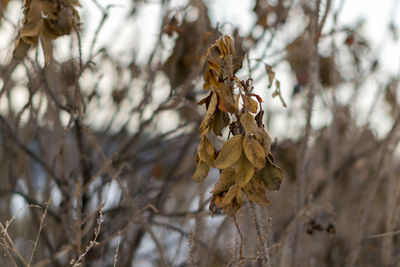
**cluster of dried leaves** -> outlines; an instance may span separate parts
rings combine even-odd
[[[220,178],[211,192],[213,196],[209,208],[213,214],[223,209],[226,215],[233,216],[242,204],[242,192],[246,195],[249,200],[260,205],[269,205],[266,190],[278,190],[283,178],[283,171],[275,163],[270,151],[271,139],[265,130],[262,121],[264,112],[261,105],[262,101],[261,97],[252,93],[251,78],[246,81],[238,79],[234,74],[241,68],[242,57],[235,57],[235,50],[233,41],[230,37],[225,35],[208,48],[204,56],[206,63],[203,89],[212,91],[198,104],[206,104],[207,111],[199,130],[201,141],[198,148],[197,158],[198,166],[192,178],[197,182],[202,182],[207,176],[210,168],[216,168],[220,170]],[[223,145],[218,152],[208,138],[213,134],[222,136],[222,131],[229,125],[229,135],[233,134]]]
[[[24,13],[24,17],[21,28],[19,30],[14,52],[12,57],[15,59],[23,59],[32,45],[36,46],[39,39],[42,47],[45,59],[45,63],[48,64],[52,59],[52,40],[64,35],[69,35],[71,31],[79,27],[79,16],[75,8],[80,5],[79,4],[78,0],[25,0],[23,4]]]

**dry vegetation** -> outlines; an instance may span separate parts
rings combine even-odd
[[[250,11],[241,15],[254,18],[250,30],[242,30],[242,26],[213,20],[212,1],[188,0],[178,5],[168,1],[126,0],[123,6],[126,24],[117,26],[114,33],[104,31],[122,8],[113,2],[66,0],[0,0],[0,44],[9,50],[0,60],[0,266],[380,266],[400,266],[400,164],[398,151],[400,115],[398,75],[388,75],[380,63],[379,52],[363,33],[363,20],[353,25],[345,25],[339,20],[347,1],[254,0]],[[141,11],[153,5],[159,7],[160,23],[155,41],[143,44],[132,29],[147,31]],[[396,43],[398,31],[393,10],[385,42]],[[87,11],[89,4],[101,17],[91,32],[88,26],[93,19]],[[283,66],[291,70],[291,77],[282,73]],[[365,100],[372,90],[374,101]],[[118,53],[112,50],[114,43],[119,45]],[[100,41],[104,35],[108,36],[105,43]],[[122,42],[116,36],[125,36]]]

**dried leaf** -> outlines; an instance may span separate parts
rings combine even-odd
[[[260,175],[256,173],[250,181],[244,186],[242,190],[246,195],[249,200],[260,205],[265,206],[269,205],[269,201],[268,201],[265,187],[261,179]]]
[[[262,168],[265,166],[266,160],[265,161],[266,156],[263,148],[256,139],[252,136],[247,135],[244,139],[243,142],[243,147],[245,154],[247,158],[255,168]]]
[[[234,112],[236,111],[235,104],[233,98],[233,93],[230,87],[225,84],[226,83],[220,82],[217,87],[214,88],[218,96],[218,109],[224,112],[236,113]]]
[[[208,166],[212,167],[215,159],[215,152],[213,147],[209,140],[204,136],[203,136],[201,141],[199,145],[198,152],[200,160],[206,162]]]
[[[257,101],[253,100],[251,97],[244,95],[243,98],[244,103],[244,107],[252,113],[256,113],[257,111],[258,105]]]
[[[266,188],[270,190],[279,190],[281,182],[282,182],[284,173],[283,170],[272,162],[268,156],[267,158],[266,165],[259,173]]]
[[[205,97],[202,99],[196,104],[201,105],[205,103],[206,103],[207,106],[207,108],[211,100],[212,94],[212,92],[209,92],[206,97]]]
[[[46,38],[41,35],[40,38],[40,40],[44,55],[45,59],[45,64],[47,65],[51,62],[52,58],[52,45],[51,40],[50,40]]]
[[[244,128],[246,135],[254,135],[263,148],[266,155],[270,154],[271,139],[267,132],[261,127],[258,127],[257,122],[256,124],[255,118],[249,113],[247,112],[241,115],[240,121],[242,125]]]
[[[211,120],[214,115],[215,109],[216,111],[217,101],[217,95],[214,93],[213,93],[205,116],[199,128],[199,132],[201,136],[203,136],[207,134],[210,130],[211,122]]]
[[[218,49],[221,55],[220,56],[221,58],[227,55],[227,50],[223,41],[222,38],[219,38],[216,42]]]
[[[227,193],[222,197],[222,206],[226,215],[229,216],[233,216],[236,212],[241,207],[242,201],[240,186],[236,185],[231,187]]]
[[[223,112],[217,109],[215,113],[215,116],[213,121],[212,122],[212,126],[211,126],[215,134],[218,135],[222,136],[222,131],[228,124],[229,126],[230,120],[229,115],[225,112]]]
[[[226,194],[225,193],[222,199],[222,205],[225,206],[229,204],[229,203],[233,201],[233,200],[236,196],[238,189],[239,191],[239,186],[237,185],[235,185],[231,187]]]
[[[235,169],[232,167],[231,167],[223,170],[222,171],[220,177],[218,181],[211,192],[214,195],[216,195],[226,191],[235,183]]]
[[[244,128],[246,135],[252,135],[257,133],[259,127],[258,126],[254,118],[250,113],[246,112],[241,115],[240,120],[241,123]]]
[[[243,153],[241,157],[239,160],[235,165],[235,175],[236,183],[240,185],[242,187],[246,185],[250,180],[252,177],[254,173],[254,167],[246,157]]]
[[[269,79],[268,89],[269,87],[270,89],[272,85],[275,78],[275,72],[273,71],[271,66],[269,65],[265,65],[267,74]]]
[[[235,135],[224,143],[214,163],[215,163],[215,167],[219,169],[223,169],[227,168],[231,166],[237,161],[238,161],[242,154],[242,149],[243,151],[242,145],[243,135]]]
[[[221,72],[221,68],[219,64],[213,60],[209,59],[208,61],[207,59],[207,67],[215,72],[216,75],[219,76]]]
[[[200,160],[198,163],[195,173],[194,173],[192,178],[195,182],[199,183],[203,181],[204,181],[208,174],[210,168],[207,164],[206,162]]]

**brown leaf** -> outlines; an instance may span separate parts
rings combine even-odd
[[[273,71],[271,66],[269,65],[265,65],[266,70],[269,80],[268,88],[272,88],[271,87],[275,78],[275,72]]]
[[[196,170],[192,177],[192,178],[195,182],[199,183],[203,181],[204,181],[208,174],[210,168],[209,167],[206,162],[200,160],[198,163]]]
[[[222,136],[222,131],[228,124],[229,126],[230,120],[229,115],[225,112],[223,112],[217,109],[215,113],[215,116],[213,121],[212,122],[212,128],[215,134],[218,135]]]
[[[267,157],[266,165],[259,173],[262,180],[267,189],[272,190],[279,190],[281,182],[282,182],[284,173],[282,169],[276,165]]]
[[[227,55],[227,48],[226,48],[222,38],[219,38],[216,42],[218,49],[220,53],[220,56],[221,58]]]
[[[205,103],[206,103],[207,107],[208,107],[209,104],[212,96],[212,92],[209,92],[207,95],[207,96],[202,99],[196,104],[201,105]]]
[[[214,195],[216,195],[226,191],[235,183],[235,169],[232,167],[231,167],[223,170],[222,171],[220,177],[218,181],[211,192]]]
[[[240,185],[242,187],[246,185],[254,174],[254,167],[246,157],[243,153],[241,157],[238,161],[234,166],[235,168],[235,175],[236,183]]]
[[[247,158],[251,163],[254,167],[259,169],[264,167],[266,162],[265,159],[266,156],[262,146],[259,143],[253,136],[246,135],[246,136],[243,140],[243,147],[245,154]]]
[[[229,204],[229,203],[233,201],[233,200],[236,196],[238,189],[239,191],[239,186],[237,185],[235,185],[231,187],[226,194],[225,193],[222,199],[222,205],[225,206]]]
[[[238,161],[242,154],[242,149],[243,151],[242,145],[243,135],[235,135],[225,142],[220,151],[214,163],[216,168],[220,169],[224,169],[229,167],[233,165],[236,161]]]
[[[224,83],[223,82],[219,82],[217,87],[214,88],[218,96],[218,109],[224,112],[226,112],[235,113],[236,109],[235,110],[235,105],[233,97],[233,93],[231,89],[231,88]]]
[[[270,154],[271,139],[267,132],[261,127],[258,127],[258,126],[255,119],[249,112],[246,112],[241,116],[240,121],[241,123],[244,128],[246,135],[254,135],[263,148],[266,155]]]
[[[236,212],[241,207],[242,201],[240,186],[236,185],[231,187],[229,191],[222,197],[222,206],[226,215],[229,216],[233,216]]]
[[[47,38],[41,35],[40,36],[40,40],[44,55],[45,59],[45,64],[47,65],[51,62],[52,58],[52,45],[51,40],[47,39]]]
[[[269,201],[268,201],[265,187],[263,183],[259,174],[255,173],[251,180],[244,186],[242,190],[246,195],[249,200],[260,205],[265,206],[269,205]]]
[[[220,65],[215,61],[210,59],[208,60],[207,61],[207,67],[215,72],[216,76],[219,76],[221,72],[221,69]]]
[[[244,107],[252,113],[256,113],[257,111],[258,105],[257,101],[253,100],[251,97],[244,95],[243,98],[244,103]]]
[[[199,132],[201,136],[203,136],[207,134],[210,130],[211,122],[213,116],[216,109],[217,103],[217,95],[214,93],[213,93],[205,116],[199,128]]]
[[[215,159],[215,152],[213,147],[209,140],[204,136],[203,136],[201,141],[199,145],[198,152],[200,160],[206,162],[208,166],[212,167]]]

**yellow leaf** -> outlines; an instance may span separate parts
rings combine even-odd
[[[217,101],[217,95],[214,93],[213,93],[205,116],[199,128],[199,132],[201,136],[203,136],[207,134],[210,130],[211,120],[214,115],[215,109],[216,111]]]
[[[214,195],[219,194],[228,190],[235,182],[235,171],[233,167],[231,167],[223,170],[222,171],[220,177],[218,181],[211,192]]]
[[[256,173],[248,183],[242,189],[245,194],[249,200],[260,205],[266,206],[270,204],[267,198],[266,191],[265,187],[261,179],[259,174]]]
[[[247,135],[244,139],[243,142],[243,147],[245,154],[247,158],[251,163],[254,167],[259,169],[264,167],[266,162],[265,159],[266,156],[262,146],[259,143],[256,139],[252,136]]]
[[[198,163],[195,173],[194,173],[192,178],[195,182],[199,183],[203,181],[204,181],[208,174],[210,168],[209,167],[206,162],[200,160]]]
[[[200,160],[206,162],[208,166],[212,167],[215,159],[215,152],[213,147],[209,140],[204,136],[203,136],[201,141],[199,145],[198,152]]]
[[[233,200],[236,196],[238,189],[239,191],[239,186],[237,185],[233,186],[232,186],[227,193],[223,196],[222,200],[222,204],[223,206],[227,205],[233,201]]]
[[[231,166],[237,161],[238,161],[242,154],[242,149],[243,151],[242,145],[243,135],[236,135],[231,138],[225,142],[225,143],[222,147],[215,161],[215,167],[219,169],[223,169],[227,168]]]
[[[242,187],[246,185],[254,174],[254,167],[246,157],[243,153],[241,157],[234,166],[235,168],[235,175],[236,183],[240,185]]]

